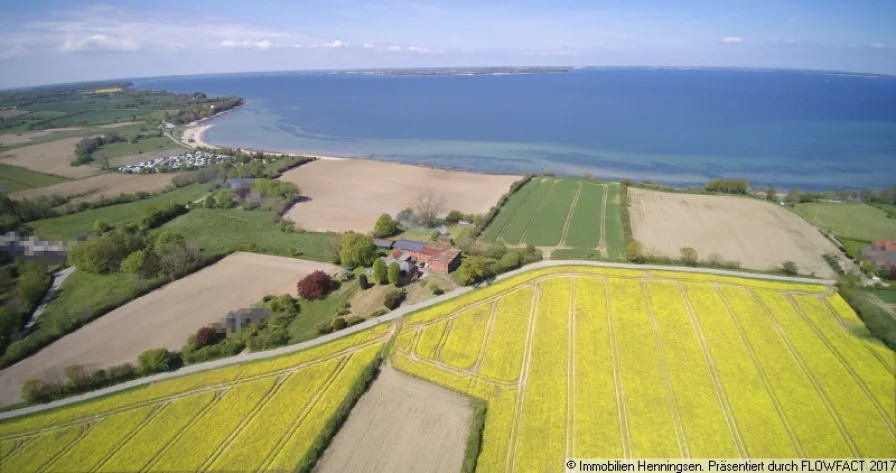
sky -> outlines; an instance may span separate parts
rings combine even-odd
[[[794,68],[896,74],[896,0],[613,0],[491,0],[241,0],[167,0],[85,3],[74,0],[0,1],[0,88],[91,80],[191,74],[285,70],[455,66],[685,66]]]

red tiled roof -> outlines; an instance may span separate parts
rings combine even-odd
[[[419,251],[419,252],[432,258],[439,259],[437,260],[448,262],[452,260],[459,254],[460,254],[460,250],[454,249],[444,249],[436,247],[428,246],[423,246]]]
[[[874,248],[878,250],[890,252],[896,252],[896,243],[892,240],[885,239],[881,239],[874,243]]]

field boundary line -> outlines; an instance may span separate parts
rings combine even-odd
[[[575,407],[576,403],[575,394],[576,360],[575,356],[576,348],[576,328],[575,319],[577,315],[576,302],[577,278],[570,276],[569,279],[570,288],[568,312],[568,337],[567,390],[567,425],[566,454],[567,458],[575,458]]]
[[[538,185],[530,187],[528,191],[523,197],[519,204],[511,210],[507,220],[505,221],[500,230],[496,235],[495,238],[496,241],[504,241],[503,234],[510,222],[511,222],[517,211],[528,199],[534,191],[534,189],[543,183],[539,182]],[[505,204],[506,207],[506,201]]]
[[[826,298],[822,298],[818,298],[826,305],[828,309],[834,316],[838,323],[845,332],[851,335],[851,333],[846,325],[844,321]],[[868,343],[861,342],[865,349],[888,371],[896,375],[896,372],[889,366],[887,364],[876,351],[871,348]],[[892,356],[896,357],[896,353]],[[864,323],[862,323],[863,327]]]
[[[607,211],[607,203],[609,190],[609,186],[606,184],[602,184],[603,191],[602,192],[602,200],[600,218],[601,227],[599,243],[598,244],[597,250],[600,251],[602,256],[606,258],[608,254],[606,238],[606,231],[607,221],[606,217]]]
[[[725,307],[730,320],[732,321],[758,375],[777,413],[785,431],[797,456],[801,457],[805,457],[802,447],[798,440],[794,431],[779,401],[772,388],[765,372],[760,363],[753,347],[744,331],[739,319],[727,300],[719,290],[718,286],[714,284],[712,286],[714,291]]]
[[[542,210],[545,204],[549,199],[556,187],[558,180],[554,179],[548,192],[545,196],[541,201],[538,207],[530,219],[520,239],[519,244],[525,244],[525,240],[531,228],[537,217]]]
[[[167,401],[154,407],[144,420],[125,436],[121,440],[118,444],[105,455],[101,460],[91,467],[90,472],[95,472],[98,470],[126,445],[132,439],[140,432],[162,411],[169,406],[171,402]]]
[[[206,472],[242,433],[244,429],[271,398],[278,393],[280,389],[285,383],[292,373],[288,375],[280,375],[275,382],[264,396],[258,400],[256,404],[223,442],[219,445],[208,459],[203,463],[198,472]]]
[[[512,381],[499,380],[488,376],[478,375],[475,373],[457,368],[446,363],[439,361],[430,360],[411,353],[407,357],[416,363],[428,365],[431,367],[447,372],[454,373],[461,376],[484,382],[487,382],[499,386],[504,386],[510,388],[512,388],[516,383]],[[435,381],[430,381],[437,384]]]
[[[844,425],[836,409],[831,403],[824,389],[820,384],[815,376],[806,365],[799,352],[789,339],[785,331],[778,321],[773,312],[769,309],[755,292],[750,291],[751,295],[756,303],[758,304],[769,319],[778,336],[787,348],[791,356],[798,365],[803,373],[812,385],[838,429],[853,456],[859,457],[860,453],[856,445],[854,440]]]
[[[741,432],[737,424],[736,418],[728,401],[726,392],[707,341],[703,333],[684,284],[679,283],[678,288],[685,305],[686,310],[706,364],[708,373],[721,409],[731,434],[735,448],[740,458],[748,457],[749,453]]]
[[[306,350],[362,331],[384,323],[390,323],[394,320],[474,291],[479,287],[487,287],[487,285],[461,287],[442,295],[419,303],[401,307],[385,315],[345,329],[304,342],[275,349],[234,356],[189,366],[176,371],[154,375],[44,404],[31,406],[0,413],[0,420],[14,418],[80,402],[159,381],[174,379],[196,373],[247,362],[268,359]],[[534,270],[561,266],[578,267],[596,267],[634,269],[645,271],[656,270],[718,275],[760,280],[765,280],[831,286],[836,284],[835,280],[816,279],[784,276],[707,268],[698,268],[679,266],[646,265],[600,261],[564,260],[543,260],[497,276],[492,283],[499,282]],[[520,286],[532,281],[524,281]]]
[[[875,396],[870,390],[862,379],[854,370],[849,362],[844,358],[840,352],[830,341],[804,313],[792,296],[786,296],[788,301],[802,320],[810,327],[819,339],[837,359],[853,380],[864,393],[866,397],[876,409],[879,415],[893,436],[896,437],[896,426],[893,421],[887,413],[882,407]]]
[[[497,312],[497,309],[500,299],[494,299],[490,312],[485,336],[480,346],[476,361],[475,361],[470,371],[478,376],[481,370],[489,343],[491,339]]]
[[[434,351],[433,357],[433,361],[445,363],[442,359],[442,350],[444,346],[447,342],[449,336],[454,327],[456,317],[452,317],[446,324],[445,328]],[[460,314],[454,314],[456,316]]]
[[[36,471],[38,473],[42,473],[60,458],[67,453],[73,448],[90,432],[96,427],[96,423],[92,423],[81,427],[78,436],[62,449],[45,461]]]
[[[681,417],[680,410],[675,393],[670,373],[666,364],[666,357],[659,328],[654,311],[647,286],[647,281],[641,281],[639,285],[641,290],[641,294],[644,301],[647,315],[657,348],[657,354],[658,367],[662,377],[666,393],[667,406],[669,409],[681,456],[690,459],[690,451]]]
[[[329,378],[317,391],[314,396],[289,428],[288,432],[280,438],[259,469],[259,471],[266,471],[276,457],[296,432],[319,401],[334,383],[337,377],[342,374],[353,355],[344,358],[336,369]]]
[[[613,366],[613,373],[617,402],[617,414],[619,419],[620,433],[622,442],[623,458],[629,459],[633,458],[633,441],[631,435],[631,429],[628,420],[626,403],[623,380],[621,370],[621,364],[615,328],[615,317],[612,308],[609,282],[605,277],[602,282],[604,286],[608,333],[609,337],[610,349]]]
[[[175,394],[137,403],[101,413],[75,419],[40,429],[17,434],[11,434],[0,438],[0,440],[5,440],[30,436],[57,429],[103,419],[109,416],[156,404],[162,404],[196,394],[212,391],[225,390],[239,385],[256,381],[267,378],[287,375],[316,364],[339,358],[353,353],[358,350],[383,342],[382,338],[362,343],[324,357],[315,359],[283,369],[226,382],[201,387]]]
[[[142,473],[150,470],[175,443],[178,440],[185,435],[185,433],[204,417],[206,413],[214,407],[226,394],[229,389],[216,391],[214,399],[197,414],[190,421],[187,425],[178,432],[175,436],[168,440],[161,450],[148,461],[139,471]]]
[[[517,390],[516,405],[514,411],[514,417],[510,434],[511,434],[505,467],[505,471],[515,472],[516,467],[516,463],[519,439],[527,385],[528,379],[528,374],[531,362],[536,326],[536,320],[538,313],[538,304],[541,298],[541,290],[539,285],[533,285],[533,296],[530,308],[530,314],[525,344],[523,361],[520,374],[517,383]]]
[[[582,190],[583,186],[581,182],[578,182],[577,190],[572,203],[571,203],[561,236],[560,240],[557,245],[559,247],[565,247],[565,242],[574,212]]]

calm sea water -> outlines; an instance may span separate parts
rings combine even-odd
[[[572,175],[590,172],[600,177],[646,179],[676,185],[701,184],[713,177],[743,177],[755,184],[809,189],[879,187],[896,184],[896,78],[877,78],[820,73],[627,69],[619,70],[585,70],[564,74],[477,76],[364,76],[344,74],[319,75],[279,73],[198,76],[139,80],[137,87],[186,92],[202,91],[210,95],[240,95],[250,102],[244,109],[216,118],[205,139],[220,146],[371,158],[497,173],[549,172]]]

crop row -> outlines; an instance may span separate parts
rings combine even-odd
[[[508,294],[499,299],[487,349],[481,370],[481,374],[498,380],[513,381],[519,378],[525,345],[531,307],[534,292],[531,288],[525,287]]]
[[[483,236],[489,240],[494,240],[498,238],[514,212],[527,198],[530,193],[541,184],[539,179],[531,179],[521,188],[512,194],[489,225]]]
[[[828,290],[829,286],[814,284],[807,284],[739,277],[714,275],[715,274],[685,272],[665,270],[650,270],[650,274],[655,277],[687,281],[744,286],[759,289],[767,289],[779,291],[800,291],[810,293],[822,293]]]
[[[582,184],[578,199],[572,213],[564,246],[590,248],[596,248],[600,242],[601,227],[604,225],[601,207],[606,186],[602,185]]]
[[[511,219],[507,224],[500,238],[510,244],[519,244],[543,200],[548,197],[555,182],[553,179],[547,179],[540,183],[517,208]]]
[[[493,304],[482,304],[461,313],[453,319],[452,325],[440,353],[442,361],[449,365],[459,369],[466,370],[472,368],[478,357],[482,343],[485,337],[491,310]]]
[[[531,225],[525,237],[526,243],[538,246],[554,246],[560,243],[565,225],[575,197],[579,189],[579,183],[569,180],[559,180],[554,186],[553,192],[546,199],[537,214],[532,220]]]

